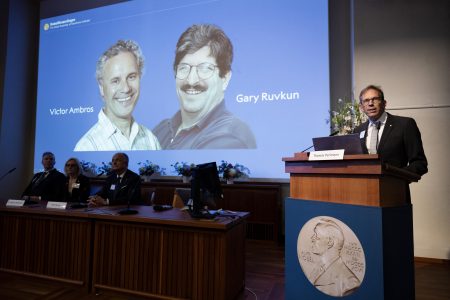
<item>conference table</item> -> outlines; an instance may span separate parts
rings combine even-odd
[[[77,285],[85,289],[87,293],[107,290],[161,299],[233,299],[244,289],[245,269],[245,223],[249,213],[239,212],[225,216],[219,216],[212,220],[194,219],[185,211],[174,209],[163,211],[156,211],[150,206],[132,206],[139,213],[135,215],[119,215],[117,211],[124,210],[122,206],[94,208],[68,209],[48,209],[45,202],[28,206],[16,207],[6,206],[7,200],[0,200],[0,271],[55,280]]]

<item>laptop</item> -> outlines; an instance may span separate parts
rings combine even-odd
[[[363,151],[359,134],[350,134],[346,135],[321,137],[313,138],[313,143],[315,151],[328,150],[332,150],[345,149],[344,154],[363,154]]]

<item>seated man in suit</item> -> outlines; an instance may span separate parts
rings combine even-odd
[[[41,200],[48,201],[64,201],[65,176],[60,172],[54,168],[55,162],[55,155],[51,152],[44,152],[42,156],[42,164],[44,168],[43,172],[36,173],[33,177],[31,181],[22,194],[22,198],[26,200],[36,201],[36,202]]]
[[[128,169],[129,157],[124,153],[115,153],[112,159],[112,168],[113,172],[112,175],[108,176],[102,189],[95,195],[89,197],[88,202],[90,206],[116,205],[127,204],[129,200],[133,204],[140,204],[141,186],[141,180],[139,175]]]
[[[379,154],[383,162],[406,170],[421,175],[427,173],[427,161],[422,144],[421,135],[415,120],[411,118],[392,115],[384,111],[387,103],[383,92],[380,87],[370,85],[361,91],[359,98],[361,110],[368,116],[368,121],[355,128],[354,133],[360,133],[363,148],[366,153],[375,154]]]

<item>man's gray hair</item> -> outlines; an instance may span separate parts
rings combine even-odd
[[[141,50],[139,45],[135,41],[131,40],[119,40],[104,52],[99,58],[96,65],[96,77],[97,81],[101,81],[104,66],[109,59],[121,53],[126,52],[133,54],[136,60],[138,67],[139,71],[139,75],[142,76],[143,72],[144,62],[144,57]]]

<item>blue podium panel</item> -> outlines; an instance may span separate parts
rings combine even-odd
[[[414,273],[413,256],[412,205],[386,208],[343,204],[287,198],[285,202],[285,228],[286,232],[285,253],[285,273],[286,299],[301,299],[316,300],[341,298],[350,299],[378,300],[383,299],[414,299]]]

